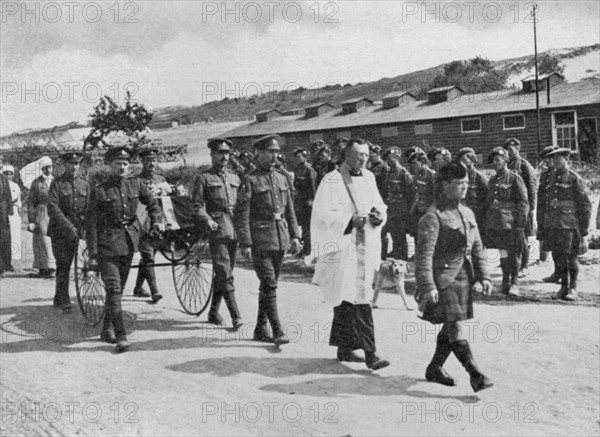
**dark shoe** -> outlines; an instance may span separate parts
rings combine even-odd
[[[209,313],[208,318],[208,322],[209,324],[218,325],[223,325],[224,323],[224,321],[222,317],[217,313]]]
[[[137,287],[139,288],[135,288],[133,294],[134,297],[149,297],[152,295],[146,289],[142,287]]]
[[[433,367],[429,365],[426,370],[425,376],[428,381],[435,382],[443,385],[450,386],[456,386],[456,381],[441,367]]]
[[[112,330],[103,330],[101,333],[100,337],[100,341],[105,342],[111,344],[115,344],[118,342],[117,341],[114,330],[110,329]]]
[[[552,299],[555,300],[559,300],[564,299],[567,294],[569,293],[569,289],[565,286],[562,286],[558,292],[552,295]]]
[[[545,283],[554,283],[558,284],[561,283],[561,278],[559,274],[555,273],[554,273],[548,277],[543,278],[542,281]]]
[[[117,352],[120,353],[127,351],[130,347],[130,343],[126,340],[121,340],[117,342],[116,349]]]
[[[372,370],[378,370],[386,367],[390,365],[388,361],[383,359],[379,357],[373,352],[367,352],[365,354],[367,367]]]
[[[484,375],[480,372],[473,358],[469,343],[465,340],[459,340],[451,343],[452,350],[459,361],[470,375],[470,383],[473,390],[475,392],[492,387],[493,383]]]
[[[232,322],[233,329],[237,330],[242,327],[244,323],[242,319],[241,318],[237,318],[238,319],[234,319]]]
[[[290,342],[289,338],[285,335],[282,335],[275,338],[274,337],[273,343],[277,346],[290,343]]]
[[[155,303],[156,303],[162,299],[163,297],[160,293],[156,293],[152,295],[152,302]]]
[[[260,330],[255,330],[253,334],[253,341],[268,343],[272,343],[274,342],[274,338],[273,337],[269,335],[268,330],[264,329],[258,329]]]
[[[567,291],[569,292],[563,297],[564,300],[569,301],[576,301],[578,296],[577,297],[578,292],[577,292],[576,288],[571,288]]]
[[[341,348],[342,347],[338,347],[337,352],[337,358],[339,361],[352,362],[356,362],[361,363],[366,362],[364,358],[356,354],[353,350]]]

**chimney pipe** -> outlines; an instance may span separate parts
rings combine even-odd
[[[550,76],[548,76],[547,80],[546,78],[547,84],[546,86],[547,90],[547,104],[549,105],[551,100],[550,97]]]

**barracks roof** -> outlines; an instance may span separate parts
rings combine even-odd
[[[457,98],[449,101],[431,104],[424,100],[415,101],[385,110],[381,105],[366,106],[360,112],[345,114],[338,108],[313,118],[306,118],[303,114],[278,117],[264,122],[253,122],[224,133],[221,135],[229,138],[255,136],[260,136],[275,132],[280,134],[305,131],[319,131],[331,129],[340,129],[360,126],[392,123],[413,122],[501,113],[516,113],[535,110],[535,93],[512,89],[476,94],[464,94]],[[563,83],[552,86],[550,91],[551,103],[547,104],[546,91],[540,92],[540,109],[546,109],[594,104],[600,104],[600,80],[594,79],[571,83]]]

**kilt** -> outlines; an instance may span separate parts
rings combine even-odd
[[[581,241],[580,233],[578,229],[549,229],[545,231],[544,242],[544,250],[549,251],[561,251],[570,254],[578,254]]]
[[[428,303],[421,318],[434,324],[440,324],[450,322],[456,322],[473,318],[473,302],[471,289],[471,285],[467,271],[463,265],[454,281],[446,288],[438,291],[438,304]]]
[[[336,346],[352,350],[358,349],[362,349],[366,352],[375,352],[374,323],[373,325],[372,309],[370,304],[352,304],[344,300],[339,306],[334,307],[334,312],[329,345]]]

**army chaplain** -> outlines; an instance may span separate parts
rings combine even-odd
[[[93,266],[97,257],[100,273],[106,289],[105,313],[101,335],[101,340],[110,343],[116,343],[117,352],[123,352],[129,348],[121,310],[122,291],[129,273],[134,252],[138,250],[140,230],[136,215],[139,201],[146,205],[151,224],[151,230],[161,234],[164,230],[164,225],[156,222],[161,211],[151,192],[146,185],[137,178],[127,178],[131,153],[126,147],[114,147],[105,153],[105,160],[110,166],[111,173],[107,180],[93,187],[87,220],[88,228],[87,236],[90,261]]]
[[[157,303],[162,297],[157,286],[154,264],[156,251],[151,244],[149,229],[142,229],[139,244],[139,249],[141,256],[135,285],[133,295],[137,297],[148,297],[152,296],[152,302]],[[154,148],[148,148],[140,151],[138,155],[142,162],[143,167],[141,172],[138,177],[149,189],[156,196],[162,192],[158,185],[166,183],[166,179],[161,175],[157,174],[156,171],[158,160],[158,149]],[[146,280],[150,289],[150,293],[142,287]]]
[[[228,166],[232,142],[226,139],[215,138],[208,141],[212,163],[212,167],[198,176],[195,181],[192,196],[195,210],[199,217],[200,223],[209,229],[209,245],[215,274],[212,285],[213,291],[211,305],[208,316],[208,322],[217,325],[223,325],[223,320],[219,313],[219,308],[223,298],[227,306],[235,329],[239,329],[243,323],[236,301],[233,272],[237,247],[237,234],[235,228],[235,221],[237,217],[238,190],[240,186],[240,177],[234,172],[229,170]]]
[[[82,154],[77,152],[69,152],[60,156],[65,168],[64,173],[50,184],[48,210],[49,216],[48,235],[51,239],[52,250],[56,260],[56,286],[54,300],[54,306],[60,308],[65,312],[70,312],[72,308],[69,292],[69,275],[71,264],[76,255],[80,237],[83,233],[83,225],[90,199],[91,191],[89,182],[85,179],[78,175]]]
[[[475,217],[472,211],[461,203],[465,198],[469,183],[466,168],[459,163],[453,162],[441,168],[439,174],[441,182],[440,191],[436,200],[419,222],[419,228],[415,259],[415,274],[417,286],[416,298],[423,313],[422,318],[434,324],[444,324],[438,335],[436,348],[434,356],[426,371],[426,379],[443,385],[452,386],[456,384],[454,380],[442,367],[450,353],[454,354],[469,374],[472,388],[476,392],[493,385],[489,379],[481,373],[473,359],[469,343],[460,337],[460,321],[473,318],[472,286],[477,282],[481,284],[484,294],[491,294],[492,286]]]
[[[278,314],[277,301],[278,279],[285,251],[291,239],[293,252],[300,250],[298,226],[292,199],[290,194],[291,189],[285,176],[275,170],[279,149],[280,136],[272,134],[261,138],[253,144],[258,152],[256,169],[247,175],[244,188],[245,199],[241,210],[239,239],[243,255],[247,258],[252,258],[255,270],[260,282],[259,304],[256,328],[254,332],[254,341],[272,342],[278,345],[289,343],[289,339],[284,333]],[[270,324],[273,332],[273,337],[269,336],[267,320]]]
[[[585,190],[584,182],[580,176],[569,168],[569,157],[572,152],[567,148],[560,148],[550,152],[546,156],[552,159],[554,170],[548,183],[545,195],[546,204],[544,210],[543,227],[545,234],[544,240],[547,244],[546,248],[551,251],[561,278],[561,290],[552,298],[573,301],[577,299],[577,282],[579,270],[578,256],[581,239],[587,235],[591,216],[591,203]]]

